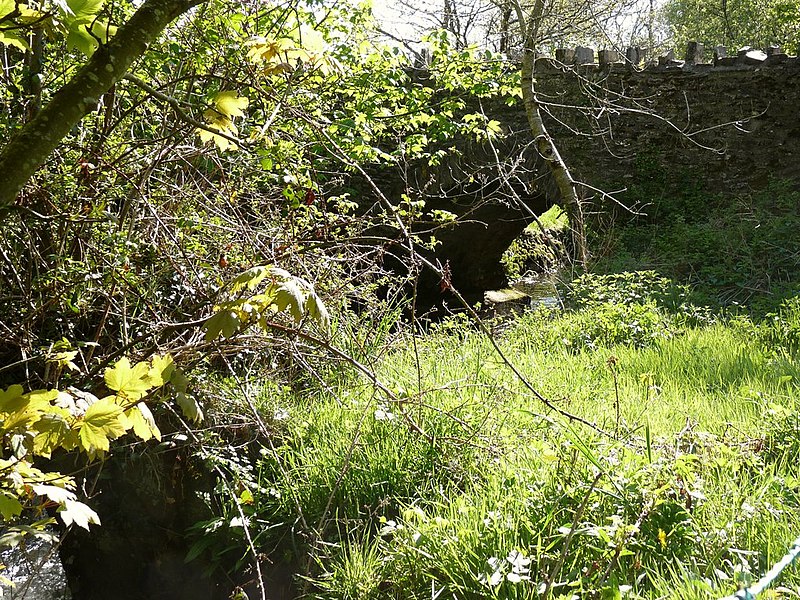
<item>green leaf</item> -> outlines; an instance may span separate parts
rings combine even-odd
[[[117,28],[101,21],[91,19],[77,19],[69,24],[67,39],[67,47],[78,50],[87,56],[91,56],[98,47],[100,43],[105,44],[116,32]]]
[[[41,419],[41,412],[25,409],[27,410],[19,410],[8,414],[0,423],[0,431],[5,432],[9,432],[19,427],[28,428],[32,427],[35,423]]]
[[[228,310],[222,310],[210,317],[203,326],[206,330],[205,341],[214,341],[221,333],[225,338],[229,338],[237,332],[240,324],[240,320],[238,316],[235,312]]]
[[[106,397],[91,405],[83,416],[79,431],[79,438],[82,448],[90,453],[97,451],[107,451],[109,447],[109,440],[122,436],[126,431],[124,424],[121,419],[123,415],[123,409],[115,403],[113,397]]]
[[[276,269],[269,266],[256,266],[245,271],[230,281],[227,286],[227,290],[232,294],[242,290],[246,287],[247,289],[252,290],[256,287],[267,277],[274,271],[276,274],[280,274],[281,269]]]
[[[67,35],[66,41],[68,49],[75,49],[87,56],[91,56],[98,46],[98,43],[87,30],[84,23],[79,23],[75,26],[70,28]]]
[[[20,385],[12,385],[5,390],[0,392],[0,412],[8,413],[16,411],[28,404],[28,399],[23,396],[23,387]]]
[[[66,0],[66,4],[75,16],[77,18],[82,18],[91,17],[97,14],[102,8],[105,0]]]
[[[204,144],[212,140],[221,152],[229,149],[234,150],[238,148],[236,144],[227,138],[208,130],[199,128],[196,131],[201,140]],[[239,131],[230,120],[217,119],[217,122],[205,124],[209,128],[234,137]]]
[[[330,318],[327,309],[322,301],[316,293],[310,293],[306,301],[306,310],[309,316],[316,320],[325,331],[328,331],[330,326]]]
[[[172,375],[176,368],[172,357],[168,354],[163,356],[155,356],[151,358],[151,365],[148,374],[149,383],[154,387],[159,387],[163,385],[171,379]]]
[[[70,416],[70,412],[64,409],[55,408],[50,412],[43,414],[39,420],[33,425],[32,429],[38,433],[33,441],[33,452],[37,455],[49,458],[54,450],[60,447],[67,449],[71,449],[72,443],[66,442],[70,437],[74,438],[74,433],[66,419]]]
[[[274,303],[278,311],[282,312],[288,310],[296,322],[300,321],[303,315],[304,297],[303,291],[295,281],[288,280],[281,284],[276,291]]]
[[[87,530],[88,532],[90,523],[100,525],[100,519],[96,512],[83,503],[72,500],[65,500],[62,510],[59,510],[59,515],[66,526],[74,524]]]
[[[204,417],[202,409],[196,399],[182,392],[177,394],[177,403],[184,415],[193,422],[198,423],[202,421]]]
[[[135,435],[144,441],[154,438],[161,441],[161,433],[150,410],[145,403],[140,403],[124,413],[129,422],[129,426],[132,428]]]
[[[13,31],[0,31],[0,44],[15,47],[23,51],[29,51],[30,47],[25,39]]]
[[[143,397],[152,386],[149,380],[150,368],[146,362],[141,362],[132,367],[129,360],[123,356],[112,368],[106,369],[104,375],[107,386],[111,389],[131,400],[137,400]]]
[[[490,120],[486,126],[486,131],[490,138],[498,137],[502,132],[502,128],[500,122],[496,120]]]
[[[4,492],[0,491],[0,515],[2,515],[3,519],[7,521],[12,519],[20,515],[23,507],[17,498]]]

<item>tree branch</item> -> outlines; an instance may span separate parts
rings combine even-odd
[[[0,152],[0,207],[12,204],[20,191],[31,177],[75,125],[96,106],[100,96],[123,77],[133,62],[145,53],[148,47],[171,21],[191,8],[208,0],[147,0],[106,45],[100,46],[81,70],[65,85],[59,90],[37,116],[24,126]]]

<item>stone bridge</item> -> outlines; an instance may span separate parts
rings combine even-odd
[[[745,49],[730,57],[719,46],[707,62],[700,44],[690,44],[684,61],[665,55],[656,63],[640,69],[638,49],[629,49],[623,60],[613,51],[594,52],[586,48],[558,51],[555,58],[537,59],[536,78],[546,124],[575,179],[583,183],[579,190],[590,211],[609,210],[641,200],[631,191],[658,172],[665,183],[664,192],[697,189],[733,195],[764,187],[772,179],[800,179],[800,59],[770,47],[764,51]],[[483,291],[507,284],[500,263],[501,255],[537,215],[561,200],[533,145],[522,105],[485,107],[487,117],[501,122],[505,135],[490,145],[462,139],[458,144],[461,154],[433,172],[420,168],[388,191],[395,200],[410,187],[424,190],[425,210],[444,209],[459,215],[458,224],[434,232],[441,243],[429,257],[449,267],[453,283],[471,302],[481,299]],[[440,279],[428,273],[420,282],[419,294],[431,305],[441,299]],[[613,192],[613,200],[598,191]]]

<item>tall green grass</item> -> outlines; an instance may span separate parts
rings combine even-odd
[[[597,289],[571,310],[538,309],[521,317],[498,338],[499,347],[531,385],[554,405],[595,425],[591,427],[549,409],[514,375],[480,331],[459,320],[415,339],[399,334],[374,364],[376,377],[395,395],[391,401],[368,380],[336,376],[324,390],[288,404],[272,447],[264,448],[254,466],[253,498],[246,508],[263,529],[255,538],[267,548],[279,537],[292,536],[303,594],[319,598],[631,598],[717,598],[736,590],[737,578],[758,577],[785,552],[787,544],[800,533],[800,395],[797,350],[798,303],[790,302],[764,322],[713,314],[694,307],[672,289],[664,296],[661,281],[652,295],[645,286],[624,304],[613,301],[614,290]],[[800,576],[790,569],[782,578],[784,588],[798,591]],[[266,411],[273,410],[269,393],[261,401]]]

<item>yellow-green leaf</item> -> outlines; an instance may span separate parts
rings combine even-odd
[[[235,312],[228,310],[223,310],[218,312],[208,319],[204,325],[206,332],[205,337],[206,341],[212,341],[219,337],[220,333],[226,338],[230,338],[237,331],[240,324],[240,320],[238,316]]]
[[[173,358],[169,354],[162,356],[157,356],[152,357],[148,377],[150,384],[154,387],[160,387],[170,380],[175,369]]]
[[[118,438],[126,432],[121,416],[123,416],[123,409],[115,403],[113,397],[106,397],[91,405],[87,410],[80,423],[79,438],[82,448],[88,452],[109,450],[109,440]]]
[[[25,406],[28,402],[27,398],[23,397],[24,388],[20,385],[12,385],[5,390],[0,392],[0,412],[10,413],[11,412],[16,411]]]
[[[249,99],[246,97],[241,97],[234,91],[224,91],[216,94],[214,101],[216,108],[219,112],[229,117],[244,117],[244,110],[249,106]]]
[[[12,412],[7,415],[0,424],[0,432],[9,432],[19,427],[28,428],[32,427],[41,417],[41,412],[26,409]]]
[[[104,3],[104,0],[67,0],[67,5],[74,15],[79,18],[84,17],[88,17],[96,15],[101,9]]]
[[[29,51],[30,47],[25,39],[13,31],[0,31],[0,44],[15,47],[23,51]]]
[[[234,150],[238,149],[238,145],[229,139],[211,131],[199,128],[196,130],[203,144],[212,141],[222,152],[229,149]],[[211,123],[207,124],[207,128],[218,131],[227,135],[233,136],[239,131],[231,121],[225,121],[220,125],[221,120],[217,119],[215,123]]]
[[[282,312],[288,310],[296,322],[300,321],[303,315],[304,297],[303,292],[298,284],[294,281],[289,280],[282,283],[275,296],[275,305],[278,311]]]
[[[59,394],[58,390],[35,390],[26,394],[28,401],[28,408],[31,410],[44,411],[48,411],[52,409],[52,405],[51,402],[57,399]]]
[[[141,362],[132,367],[128,358],[122,358],[111,368],[106,369],[104,375],[106,383],[110,389],[115,391],[131,400],[137,400],[143,397],[152,386],[148,380],[150,368],[146,362]]]
[[[257,266],[249,269],[237,276],[228,283],[227,288],[232,294],[242,290],[246,287],[247,289],[252,290],[256,287],[267,277],[273,272],[277,273],[281,269],[276,269],[269,266]]]
[[[136,436],[145,441],[154,438],[161,441],[161,433],[149,408],[143,402],[124,412]]]
[[[69,410],[54,407],[51,412],[45,413],[31,428],[38,433],[33,441],[33,453],[49,458],[52,452],[58,448],[72,449],[75,436],[67,421],[70,416]]]
[[[186,417],[195,423],[199,423],[203,420],[204,416],[202,409],[196,399],[183,392],[179,392],[177,395],[177,402],[181,410]]]
[[[330,324],[330,319],[328,311],[322,301],[316,293],[313,292],[308,295],[306,302],[306,311],[310,317],[316,320],[325,331],[328,331]]]
[[[17,498],[4,492],[0,491],[0,513],[4,520],[10,520],[15,517],[20,515],[23,507]]]

